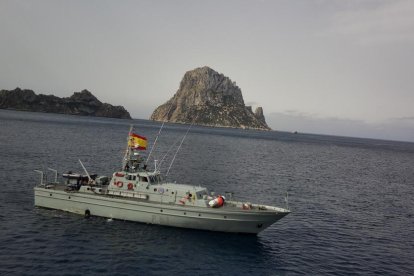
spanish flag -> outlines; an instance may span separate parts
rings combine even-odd
[[[128,146],[131,148],[141,150],[146,150],[147,146],[147,138],[133,133],[130,133],[129,136]]]

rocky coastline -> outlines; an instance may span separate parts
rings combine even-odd
[[[17,88],[13,90],[0,90],[0,109],[9,109],[23,111],[54,113],[75,115],[90,116],[115,118],[128,119],[132,119],[129,113],[123,106],[114,106],[110,104],[100,102],[89,90],[83,90],[80,92],[74,92],[73,96],[61,98],[51,95],[38,94],[31,90]]]

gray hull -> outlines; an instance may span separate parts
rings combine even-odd
[[[69,212],[84,215],[87,211],[90,215],[95,216],[153,224],[177,227],[225,232],[246,233],[257,234],[265,229],[278,220],[282,218],[290,212],[287,210],[275,207],[271,210],[262,211],[252,210],[246,210],[231,208],[206,208],[186,205],[166,204],[159,204],[137,199],[129,199],[96,194],[87,194],[34,187],[35,199],[35,206],[61,210]]]

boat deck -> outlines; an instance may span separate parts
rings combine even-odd
[[[37,187],[58,191],[62,191],[67,193],[92,194],[100,196],[131,201],[137,202],[141,202],[162,204],[179,207],[199,208],[201,206],[196,206],[192,204],[180,204],[152,201],[142,197],[132,197],[124,196],[120,195],[108,194],[108,186],[92,185],[84,185],[78,188],[74,186],[69,186],[65,184],[57,183],[50,183],[41,185]],[[248,212],[257,212],[261,213],[276,212],[283,212],[281,213],[289,212],[287,209],[271,206],[257,204],[243,203],[243,202],[228,200],[230,201],[225,201],[224,205],[218,208],[212,208],[207,205],[208,201],[206,201],[206,207],[201,207],[202,208],[207,208],[212,211],[218,210],[225,211],[238,211],[242,210]],[[79,191],[81,187],[82,191]]]

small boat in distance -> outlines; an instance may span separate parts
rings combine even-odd
[[[85,174],[69,172],[62,175],[64,182],[58,182],[56,170],[54,182],[45,183],[42,171],[40,184],[34,187],[34,198],[35,206],[66,211],[83,215],[86,217],[95,216],[153,224],[177,227],[225,232],[257,234],[290,213],[289,209],[259,204],[254,204],[247,202],[234,201],[230,195],[215,195],[202,186],[179,184],[165,181],[156,166],[154,171],[149,171],[144,158],[139,152],[147,148],[147,139],[132,132],[131,126],[122,169],[113,173],[111,178],[104,176],[90,175],[82,164]]]

